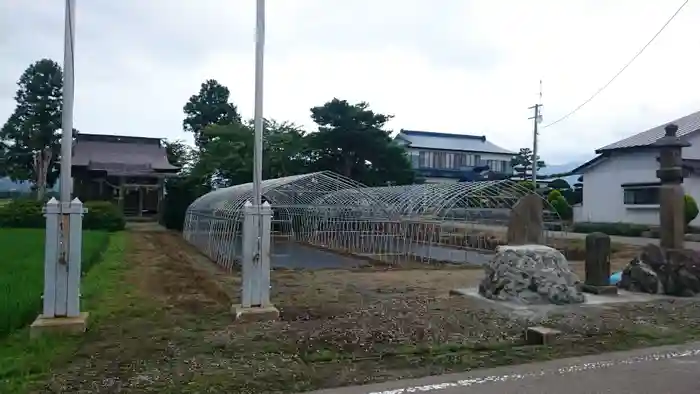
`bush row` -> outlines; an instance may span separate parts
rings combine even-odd
[[[589,233],[598,232],[618,236],[637,237],[641,237],[644,232],[650,231],[650,226],[626,223],[607,223],[585,222],[581,222],[579,223],[574,223],[570,231],[578,233]]]
[[[14,199],[8,203],[0,206],[0,228],[41,228],[45,227],[45,219],[43,211],[44,203],[40,201],[28,199]],[[84,204],[88,211],[83,218],[83,230],[101,230],[113,232],[124,230],[126,221],[123,214],[114,203],[104,201],[91,201]]]

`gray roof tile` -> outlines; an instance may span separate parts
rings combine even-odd
[[[596,150],[596,153],[620,149],[624,149],[649,146],[665,135],[664,127],[671,123],[677,124],[678,128],[677,136],[682,137],[696,131],[700,130],[700,111],[699,111],[673,121],[665,123],[643,132],[624,139]]]
[[[73,151],[72,166],[86,166],[92,169],[97,169],[116,174],[144,174],[156,171],[173,171],[179,169],[168,162],[166,150],[160,143],[158,139],[140,139],[131,137],[105,136],[105,140],[101,140],[98,135],[78,135]]]
[[[402,129],[397,137],[407,142],[411,148],[419,148],[441,150],[451,150],[490,153],[514,155],[515,153],[500,147],[486,140],[486,136],[479,136],[460,134],[453,134],[432,132],[409,130]]]

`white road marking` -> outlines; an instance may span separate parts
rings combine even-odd
[[[469,387],[477,385],[514,381],[549,375],[564,375],[591,370],[595,370],[609,368],[618,365],[626,365],[665,360],[671,360],[699,356],[700,354],[700,349],[695,349],[675,352],[659,353],[623,359],[577,364],[552,370],[545,370],[522,374],[497,375],[491,376],[474,378],[428,385],[407,387],[390,390],[366,392],[366,394],[394,394],[423,393],[434,392],[459,387]],[[675,360],[685,362],[696,362],[692,360]]]

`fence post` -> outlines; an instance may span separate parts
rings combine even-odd
[[[259,296],[260,304],[263,308],[269,306],[270,302],[270,271],[271,239],[271,221],[273,213],[270,204],[267,202],[263,202],[261,209],[261,253],[259,264],[260,277]]]
[[[258,293],[257,288],[257,282],[255,276],[255,269],[254,262],[257,245],[257,224],[257,216],[255,210],[249,200],[244,205],[244,215],[242,247],[242,308],[250,308],[256,304],[255,295]]]
[[[54,197],[46,203],[44,210],[46,220],[44,268],[44,288],[42,312],[30,327],[30,337],[35,338],[46,332],[61,331],[80,333],[86,331],[88,314],[80,312],[79,302],[80,294],[82,235],[82,216],[86,212],[80,200],[76,199],[68,203],[60,203]],[[62,256],[62,239],[68,243],[67,256]],[[61,231],[68,231],[65,237],[61,237]]]
[[[46,218],[45,237],[44,276],[43,309],[42,316],[49,318],[56,316],[56,287],[58,259],[59,239],[60,232],[59,227],[60,205],[55,198],[51,198],[47,203],[43,210]]]
[[[68,276],[67,281],[68,285],[67,292],[67,317],[76,317],[80,316],[80,282],[82,269],[81,265],[82,261],[82,223],[83,215],[88,212],[84,207],[82,202],[76,197],[70,204],[68,211],[70,218],[70,226]]]

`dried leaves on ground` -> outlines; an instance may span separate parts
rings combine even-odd
[[[566,332],[571,339],[549,348],[525,346],[520,337],[527,323],[480,307],[467,299],[448,297],[449,289],[476,284],[482,273],[478,270],[456,269],[361,270],[273,271],[273,301],[281,311],[281,321],[240,325],[231,321],[230,298],[239,292],[239,275],[221,271],[172,233],[131,233],[124,286],[132,290],[114,296],[122,308],[97,326],[87,336],[75,360],[59,369],[37,390],[44,392],[229,392],[233,393],[292,392],[410,377],[638,346],[676,342],[695,338],[700,324],[700,311],[692,301],[666,301],[601,309],[581,309],[545,322]]]

